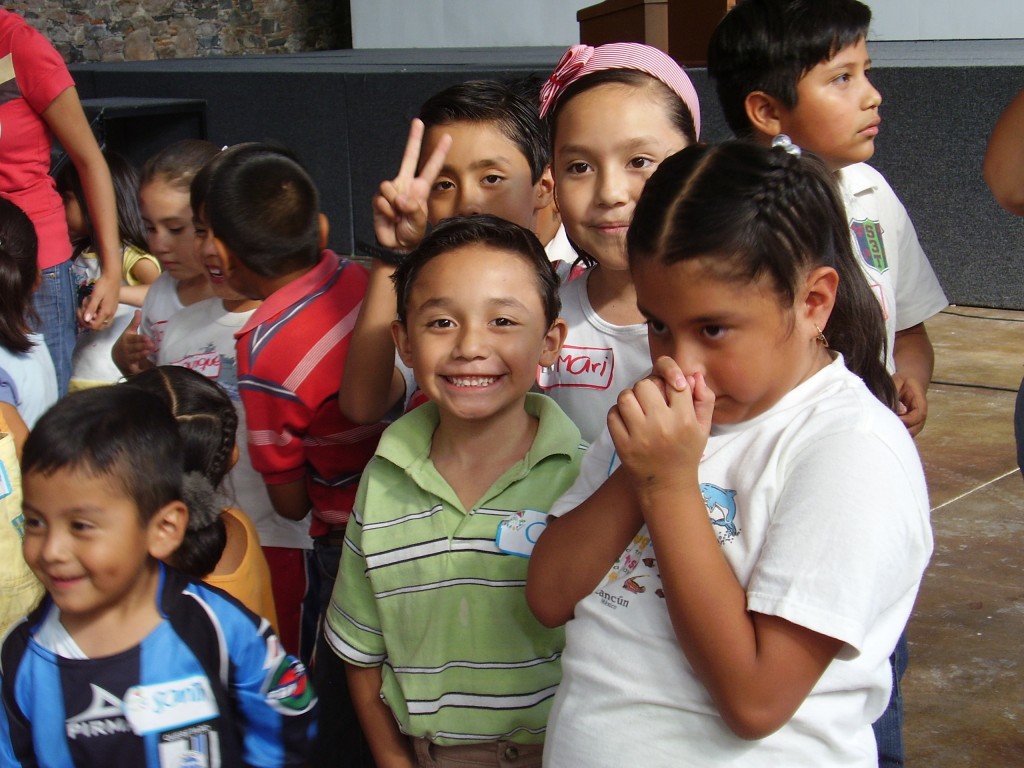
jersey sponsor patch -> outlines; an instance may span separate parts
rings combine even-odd
[[[870,268],[883,273],[889,269],[882,235],[883,231],[878,221],[870,220],[853,220],[850,226],[858,248],[859,255]]]
[[[166,731],[216,718],[219,714],[214,695],[208,679],[200,674],[188,678],[148,685],[133,686],[125,693],[124,704],[125,715],[134,732],[139,735]]]
[[[176,768],[216,768],[222,764],[218,733],[210,725],[202,724],[185,729],[161,734],[158,745],[158,750],[161,766],[172,766]]]
[[[68,740],[72,740],[130,732],[130,726],[125,718],[122,701],[116,696],[95,684],[90,684],[92,696],[89,706],[80,713],[65,720],[65,729]]]
[[[577,387],[604,390],[610,389],[614,374],[614,353],[611,347],[585,347],[565,345],[560,352],[558,358],[552,366],[539,368],[538,379],[539,386],[545,390],[562,387]]]
[[[316,700],[309,682],[306,668],[300,661],[286,655],[281,655],[280,659],[266,679],[264,687],[264,696],[269,705],[280,713],[290,716],[305,713],[312,707]]]

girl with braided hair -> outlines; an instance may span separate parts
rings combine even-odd
[[[135,386],[154,394],[166,403],[177,422],[184,446],[184,470],[183,493],[189,512],[189,521],[182,544],[166,562],[187,574],[222,589],[236,598],[255,613],[269,620],[276,633],[277,619],[271,584],[270,570],[260,545],[259,536],[251,520],[220,492],[226,476],[238,459],[236,436],[238,418],[232,401],[219,385],[197,372],[180,366],[166,365],[149,369],[131,378],[125,386]]]
[[[894,412],[897,394],[883,364],[883,316],[855,262],[841,205],[826,166],[779,136],[773,149],[744,143],[689,147],[662,162],[643,189],[628,235],[629,266],[648,329],[654,372],[622,393],[608,415],[608,428],[588,452],[577,484],[556,504],[530,561],[526,596],[535,614],[548,626],[567,622],[563,677],[550,717],[544,765],[877,766],[872,725],[890,700],[889,654],[907,621],[932,547],[926,484],[914,443]]]

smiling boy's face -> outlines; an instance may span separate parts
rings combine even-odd
[[[835,56],[812,67],[797,83],[797,103],[791,109],[778,104],[778,133],[788,134],[795,144],[818,155],[832,171],[860,162],[867,162],[873,155],[880,122],[879,111],[881,96],[869,79],[871,63],[864,38],[840,50]]]
[[[529,263],[518,255],[481,244],[470,244],[437,256],[423,266],[411,288],[406,305],[406,321],[393,326],[397,346],[404,362],[412,367],[421,390],[440,408],[444,420],[496,424],[504,416],[522,414],[525,396],[536,380],[537,366],[553,364],[565,335],[565,323],[560,319],[548,327],[536,277]]]
[[[185,528],[170,530],[166,524],[166,509],[160,510],[144,523],[136,504],[111,476],[62,467],[47,475],[28,471],[23,479],[25,528],[23,551],[26,562],[46,588],[62,615],[62,623],[73,635],[78,627],[107,626],[113,631],[134,608],[149,606],[155,593],[157,573],[156,559],[166,557],[180,545]]]
[[[529,229],[534,229],[536,212],[551,202],[551,183],[549,170],[534,184],[529,162],[519,147],[501,132],[495,123],[459,121],[452,123],[427,127],[424,136],[421,158],[429,158],[443,135],[450,135],[453,141],[442,168],[431,189],[428,200],[428,218],[432,225],[450,217],[490,213]]]

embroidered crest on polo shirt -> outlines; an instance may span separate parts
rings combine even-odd
[[[858,254],[868,267],[879,272],[884,272],[888,270],[889,266],[887,259],[882,235],[883,231],[878,221],[868,220],[852,220],[850,227],[857,245]]]

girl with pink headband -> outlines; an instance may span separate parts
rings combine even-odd
[[[636,43],[617,43],[596,47],[576,45],[567,50],[541,90],[540,115],[547,119],[551,133],[555,198],[567,234],[587,271],[564,285],[561,294],[563,313],[570,329],[561,354],[554,365],[539,372],[540,389],[557,401],[578,426],[584,438],[592,442],[604,429],[606,414],[620,393],[650,369],[646,324],[638,308],[626,256],[626,235],[636,203],[647,179],[666,157],[699,140],[700,114],[697,93],[684,71],[671,57],[656,48]]]

